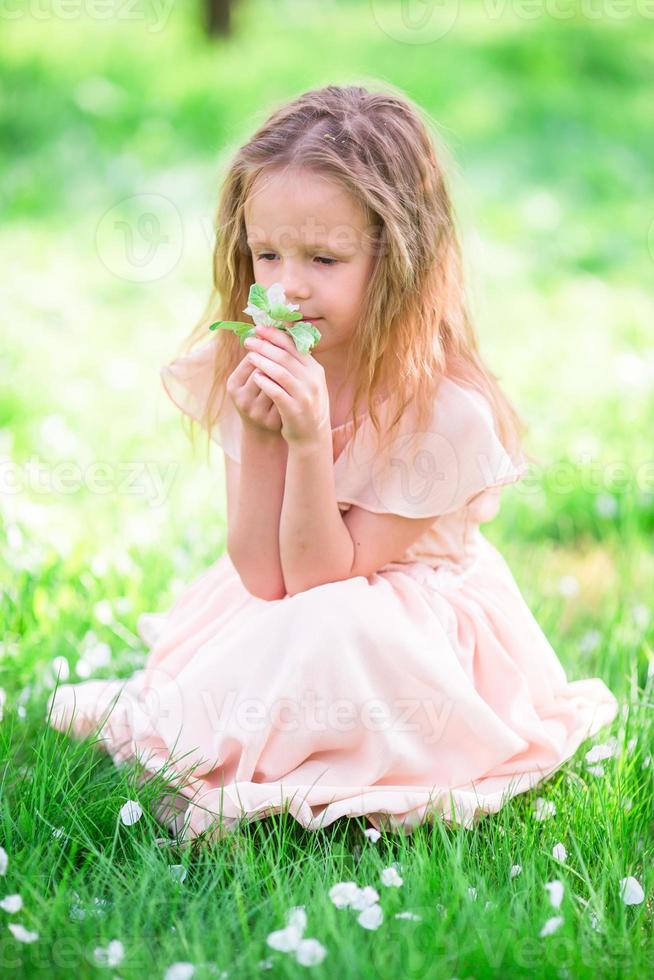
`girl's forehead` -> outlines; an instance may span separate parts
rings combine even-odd
[[[287,171],[261,174],[256,178],[244,207],[246,225],[264,229],[267,234],[282,225],[312,228],[318,224],[325,232],[344,224],[350,225],[355,230],[365,227],[365,215],[358,201],[335,181],[306,170]]]

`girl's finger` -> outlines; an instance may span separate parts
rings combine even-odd
[[[256,327],[256,335],[262,339],[266,340],[291,354],[302,363],[306,363],[310,355],[300,353],[297,348],[291,336],[284,330],[274,327]]]
[[[254,352],[250,352],[249,356],[258,370],[264,371],[266,375],[274,381],[290,395],[298,400],[302,400],[302,396],[303,386],[299,379],[294,375],[285,367],[274,360],[264,355]]]
[[[285,412],[289,411],[293,404],[293,400],[285,390],[274,381],[261,372],[256,371],[253,376],[256,382],[261,388],[271,399],[283,417]]]

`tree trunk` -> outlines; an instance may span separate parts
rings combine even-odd
[[[206,22],[207,32],[211,35],[229,36],[231,29],[231,9],[233,0],[206,0]]]

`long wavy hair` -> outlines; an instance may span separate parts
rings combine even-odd
[[[385,82],[378,92],[360,84],[330,85],[310,90],[277,108],[231,158],[220,190],[213,257],[213,287],[202,316],[181,348],[184,355],[209,338],[208,327],[215,320],[242,320],[254,274],[251,254],[246,239],[244,208],[256,178],[262,173],[302,167],[332,180],[360,205],[375,236],[374,262],[358,325],[349,346],[346,380],[353,382],[352,434],[356,436],[362,404],[378,436],[378,447],[391,444],[395,429],[409,403],[417,412],[418,431],[427,428],[440,378],[446,376],[478,390],[489,401],[498,437],[511,457],[536,458],[522,451],[521,440],[528,428],[481,357],[464,293],[461,251],[443,160],[449,156],[430,118],[404,94]],[[215,334],[215,372],[202,423],[208,436],[223,407],[228,377],[246,353],[234,333],[218,329]],[[375,404],[379,393],[389,391],[390,423],[383,431]]]

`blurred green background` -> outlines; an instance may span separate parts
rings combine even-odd
[[[654,19],[637,4],[551,4],[480,2],[405,5],[379,0],[242,0],[234,5],[230,34],[208,37],[201,3],[67,3],[28,2],[2,5],[0,41],[1,258],[0,459],[2,465],[3,681],[7,687],[26,684],[57,654],[75,661],[85,629],[108,641],[113,659],[97,675],[128,671],[145,653],[134,629],[138,612],[166,609],[184,584],[218,558],[225,545],[225,506],[221,452],[193,454],[178,413],[160,386],[159,367],[173,358],[203,310],[211,282],[212,227],[222,168],[232,152],[279,103],[309,88],[330,83],[386,81],[402,89],[429,113],[453,157],[451,181],[482,352],[531,428],[525,446],[543,461],[523,483],[505,490],[500,516],[483,530],[504,552],[528,601],[573,677],[599,674],[618,692],[646,674],[650,652],[654,468],[651,427],[654,418],[652,97]],[[617,641],[634,652],[627,665],[612,655]]]

